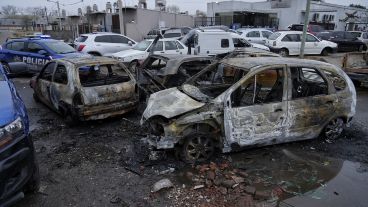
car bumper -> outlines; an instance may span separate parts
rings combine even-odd
[[[121,115],[135,109],[137,107],[138,103],[138,98],[135,99],[130,101],[121,101],[113,103],[110,103],[92,106],[82,106],[75,109],[75,114],[73,114],[75,117],[82,121],[91,120],[106,119],[105,118]]]
[[[281,48],[275,48],[271,46],[268,46],[268,48],[269,48],[271,52],[278,53],[280,52]]]
[[[17,139],[10,145],[0,150],[0,206],[8,206],[12,205],[17,201],[23,198],[22,190],[32,176],[34,171],[35,164],[33,143],[30,137],[23,135]]]

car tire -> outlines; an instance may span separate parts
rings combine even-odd
[[[65,122],[68,126],[72,127],[78,125],[79,125],[79,120],[74,117],[74,116],[69,113],[68,112],[65,116]]]
[[[185,136],[185,141],[181,149],[182,158],[186,163],[190,163],[203,162],[208,160],[214,154],[215,150],[215,146],[214,137],[207,133],[198,132],[194,132]]]
[[[37,159],[35,157],[34,159],[34,163],[32,175],[26,184],[24,190],[27,193],[34,193],[38,192],[40,185],[40,178],[39,167],[37,163]]]
[[[330,52],[330,49],[328,48],[324,48],[321,53],[322,56],[328,56]]]
[[[129,63],[128,68],[132,73],[135,73],[136,69],[138,66],[138,61],[137,60],[133,60],[133,61]]]
[[[34,93],[33,94],[33,98],[36,103],[39,103],[40,101],[39,97]]]
[[[361,86],[361,82],[357,80],[352,80],[355,87],[357,88]]]
[[[280,56],[285,57],[289,56],[289,53],[287,49],[286,48],[282,48],[281,50],[280,48],[279,54]]]
[[[90,52],[89,54],[93,56],[100,56],[102,55],[96,52]]]
[[[324,138],[328,139],[329,140],[334,140],[338,138],[341,134],[344,128],[344,122],[342,118],[337,118],[332,120],[324,127],[323,134]]]

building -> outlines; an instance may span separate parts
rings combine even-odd
[[[235,24],[244,27],[266,27],[277,28],[282,30],[287,28],[290,24],[304,23],[305,10],[307,0],[266,0],[268,1],[256,2],[234,1],[212,2],[207,4],[207,18],[205,22],[209,25],[225,25],[230,26]],[[331,30],[367,30],[368,26],[368,10],[357,8],[333,4],[327,3],[322,0],[312,0],[311,5],[311,11],[309,17],[309,22],[313,24],[317,24]],[[196,23],[200,21],[196,18]]]

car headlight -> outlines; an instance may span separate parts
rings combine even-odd
[[[23,130],[24,127],[22,121],[20,117],[19,116],[16,120],[2,128],[0,128],[0,139],[6,136],[10,135],[10,136],[14,135]]]
[[[20,117],[19,116],[16,120],[2,128],[0,128],[0,148],[7,145],[8,144],[12,141],[14,137],[18,136],[21,133],[23,133],[24,126]]]

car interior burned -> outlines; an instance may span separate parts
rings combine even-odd
[[[129,75],[123,73],[121,66],[117,65],[109,64],[105,64],[107,65],[93,65],[83,66],[79,68],[79,76],[80,82],[83,87],[90,87],[106,85],[121,83],[130,81],[131,80],[129,76]]]

